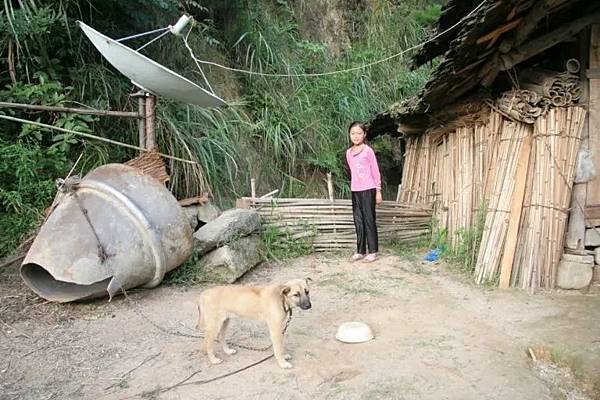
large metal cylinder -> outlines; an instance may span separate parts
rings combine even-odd
[[[50,301],[65,302],[114,295],[122,289],[126,290],[137,286],[154,287],[161,282],[165,274],[185,261],[191,255],[193,244],[192,231],[179,204],[169,191],[158,181],[135,168],[120,164],[108,164],[94,170],[58,197],[58,204],[42,227],[21,266],[21,275],[27,285],[40,296]]]

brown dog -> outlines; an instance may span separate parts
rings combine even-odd
[[[229,347],[225,339],[225,334],[229,320],[232,315],[245,318],[265,321],[268,326],[275,356],[280,368],[291,368],[292,364],[287,361],[292,357],[284,354],[283,343],[284,332],[291,317],[291,309],[297,306],[304,310],[311,309],[308,284],[310,278],[292,280],[284,284],[275,284],[251,287],[235,285],[214,287],[206,290],[200,294],[198,302],[198,327],[204,327],[204,349],[211,363],[216,364],[221,363],[222,359],[217,358],[214,353],[213,344],[214,340],[217,336],[225,353],[229,355],[235,354],[236,350]]]

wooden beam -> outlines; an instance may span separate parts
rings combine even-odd
[[[571,208],[569,214],[569,218],[565,241],[565,247],[569,249],[579,250],[584,248],[585,230],[586,227],[584,211],[582,207],[584,206],[587,192],[587,187],[586,183],[576,183],[573,188],[571,204]]]
[[[543,0],[535,3],[528,13],[523,19],[521,23],[515,31],[513,47],[519,47],[529,36],[535,29],[537,25],[548,13],[548,6],[549,0]]]
[[[565,25],[547,34],[529,41],[525,41],[531,32],[526,32],[532,27],[529,27],[521,34],[520,39],[522,43],[506,54],[495,54],[490,61],[481,68],[479,75],[481,83],[484,87],[489,87],[494,81],[498,74],[502,71],[508,70],[520,63],[575,35],[592,23],[600,20],[600,11],[594,11],[596,12],[584,13],[584,16]],[[536,19],[532,16],[532,21]]]
[[[510,214],[503,254],[500,266],[500,275],[499,288],[509,288],[515,253],[518,237],[518,232],[521,216],[529,163],[532,137],[528,136],[523,139],[517,162],[515,173],[515,185],[511,201]]]
[[[596,171],[596,176],[591,180],[587,184],[586,206],[600,206],[600,178],[599,174],[600,170],[600,79],[593,78],[589,80],[589,109],[588,113],[589,139],[588,145]],[[589,52],[589,69],[594,69],[600,67],[600,24],[594,24],[591,29],[591,34]]]
[[[600,219],[600,206],[586,206],[585,209],[585,216],[586,220],[595,220]]]
[[[139,113],[133,112],[116,111],[108,110],[87,109],[63,107],[40,105],[24,104],[20,103],[0,102],[0,108],[8,108],[23,109],[35,111],[46,111],[53,112],[70,113],[103,116],[123,117],[132,118],[139,118],[143,117]]]
[[[580,250],[584,249],[585,234],[587,222],[585,216],[585,208],[587,193],[587,182],[577,182],[577,176],[575,176],[576,181],[573,186],[566,236],[565,237],[565,248],[573,250]],[[582,95],[580,99],[580,103],[589,104],[589,83],[585,75],[585,68],[589,63],[590,32],[586,29],[580,33],[580,66],[582,66],[579,72],[582,83]],[[589,111],[585,117],[581,137],[580,152],[589,149]]]
[[[517,19],[509,22],[499,27],[485,35],[477,39],[476,43],[479,44],[484,43],[488,41],[496,41],[502,34],[507,32],[513,29],[521,22],[521,18]]]
[[[527,42],[515,48],[515,50],[505,55],[500,56],[500,70],[507,70],[520,63],[575,35],[587,26],[595,22],[600,21],[600,10],[592,13],[586,14],[582,17],[567,24],[547,34]]]

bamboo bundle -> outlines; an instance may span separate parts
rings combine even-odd
[[[568,61],[566,66],[567,70],[563,72],[558,72],[541,69],[526,69],[519,73],[518,79],[521,87],[535,93],[540,97],[549,99],[551,104],[555,106],[565,106],[580,99],[582,92],[582,87],[580,79],[576,74],[579,70],[579,65],[577,61],[572,59]],[[575,64],[575,67],[569,66]]]
[[[356,235],[353,221],[351,200],[305,199],[276,199],[242,198],[239,204],[245,204],[254,209],[261,215],[265,224],[286,230],[293,239],[310,238],[316,251],[321,251],[339,248],[351,248],[356,246]],[[385,201],[377,207],[377,223],[379,236],[383,239],[395,238],[405,240],[415,239],[425,234],[429,231],[432,210],[430,205]]]
[[[124,164],[138,169],[156,179],[163,184],[169,181],[170,177],[167,173],[164,161],[160,154],[155,150],[145,152],[138,156],[124,163]]]
[[[496,105],[500,111],[512,118],[532,125],[541,116],[546,115],[550,106],[561,107],[572,105],[580,99],[582,94],[582,83],[576,74],[579,70],[579,64],[577,60],[571,59],[566,62],[566,68],[565,72],[559,72],[541,69],[526,69],[518,73],[518,79],[520,88],[511,90],[504,93],[496,100]]]
[[[488,180],[493,186],[490,193],[482,238],[475,270],[476,279],[477,283],[495,280],[498,272],[503,250],[509,219],[511,199],[515,182],[515,173],[517,162],[517,155],[519,154],[523,138],[531,134],[531,126],[516,122],[506,121],[502,124],[502,130],[499,144],[496,164],[493,177]]]
[[[529,174],[531,181],[526,190],[516,256],[512,274],[511,285],[532,290],[539,287],[550,288],[555,287],[556,271],[563,249],[563,243],[573,181],[576,158],[580,145],[582,129],[586,111],[582,107],[552,108],[546,117],[539,118],[534,127],[534,140]]]
[[[516,120],[530,124],[534,123],[536,118],[545,115],[551,102],[550,100],[538,95],[535,91],[514,89],[503,93],[497,100],[496,104],[500,111]]]

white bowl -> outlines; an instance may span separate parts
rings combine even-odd
[[[337,331],[336,335],[336,339],[342,342],[349,343],[358,343],[370,341],[374,338],[372,331],[369,326],[362,322],[354,321],[346,322],[340,325]]]

